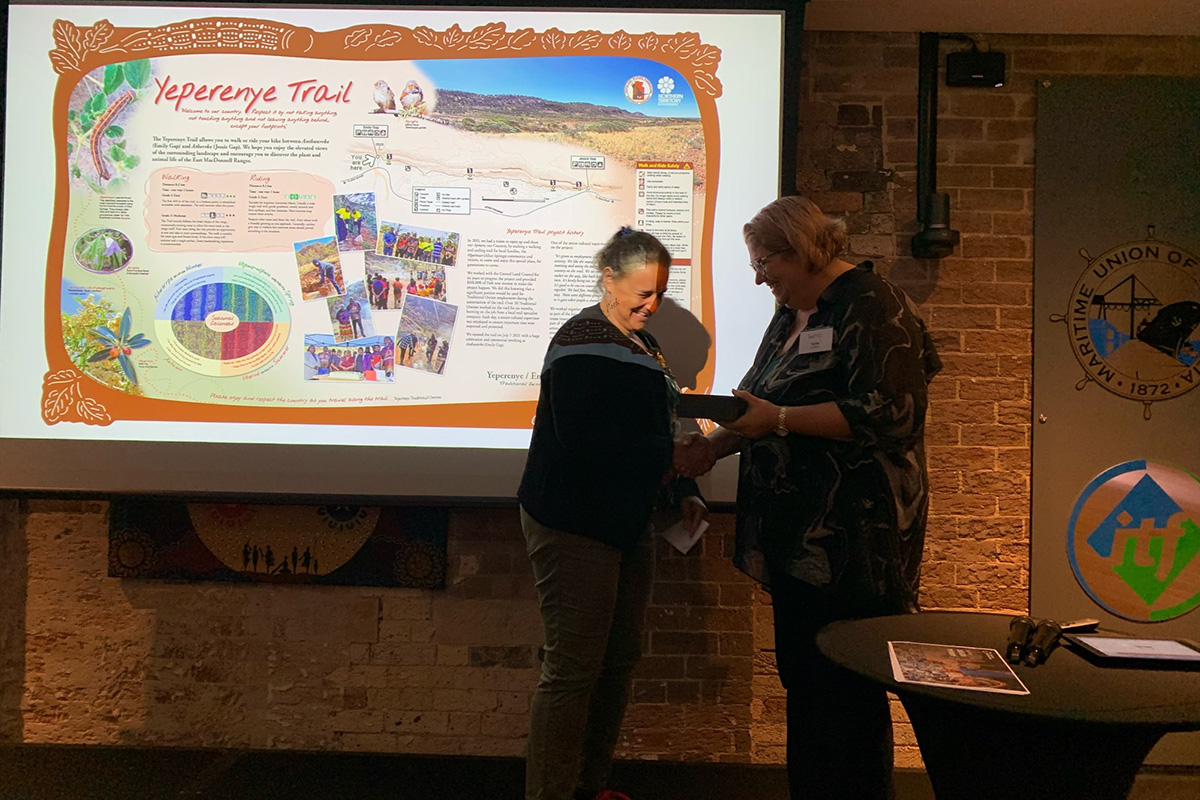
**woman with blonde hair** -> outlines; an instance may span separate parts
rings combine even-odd
[[[774,615],[777,669],[787,694],[787,762],[792,798],[878,800],[892,796],[892,734],[887,694],[830,665],[816,650],[817,630],[831,621],[918,611],[918,579],[927,514],[928,487],[923,443],[927,385],[941,365],[917,308],[902,291],[874,272],[870,261],[854,264],[841,257],[847,238],[845,223],[827,216],[809,199],[789,195],[768,204],[742,229],[756,283],[768,286],[778,304],[753,363],[734,394],[748,401],[746,414],[709,435],[712,459],[740,451],[735,564],[770,589]]]

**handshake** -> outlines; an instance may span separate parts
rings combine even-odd
[[[692,432],[679,437],[675,439],[672,467],[673,472],[680,476],[688,478],[696,478],[710,471],[717,461],[717,455],[713,443],[703,434]]]

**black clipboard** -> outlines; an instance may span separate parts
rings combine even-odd
[[[685,393],[680,395],[676,413],[677,417],[709,419],[717,422],[734,420],[743,415],[749,406],[744,399],[733,396]]]

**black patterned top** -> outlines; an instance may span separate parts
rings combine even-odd
[[[918,310],[903,292],[872,272],[869,260],[837,277],[821,295],[805,329],[817,352],[803,352],[796,346],[779,356],[797,312],[780,307],[767,329],[753,365],[741,382],[741,388],[781,406],[801,406],[835,401],[851,427],[851,442],[794,434],[743,440],[737,502],[736,565],[755,578],[766,583],[765,562],[825,591],[867,614],[916,610],[920,567],[926,522],[928,486],[923,443],[927,383],[942,366]]]

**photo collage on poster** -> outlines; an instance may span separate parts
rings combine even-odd
[[[396,366],[443,375],[458,314],[457,306],[447,303],[446,268],[455,266],[461,235],[378,218],[374,193],[334,194],[332,213],[336,234],[293,243],[303,301],[323,302],[328,310],[328,329],[305,331],[304,340],[303,378],[307,381],[395,382]]]

